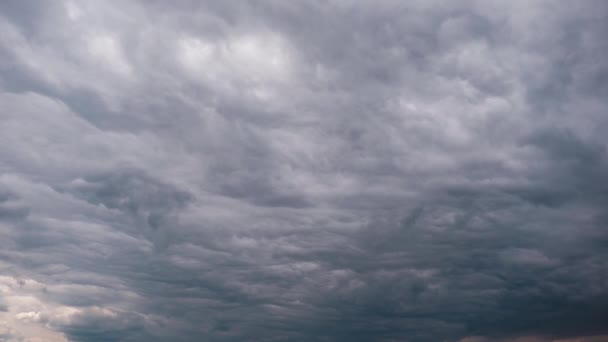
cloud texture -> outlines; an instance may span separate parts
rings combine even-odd
[[[0,1],[0,341],[478,341],[608,341],[608,328],[608,44],[608,5],[603,1],[307,1],[6,1]]]

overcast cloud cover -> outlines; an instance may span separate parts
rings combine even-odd
[[[1,0],[0,5],[0,341],[444,341],[477,342],[608,341],[608,3],[602,0],[560,1],[54,1]]]

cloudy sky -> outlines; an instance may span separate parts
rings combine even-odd
[[[604,1],[354,1],[332,0],[294,1],[42,1],[0,0],[0,342],[117,341],[334,341],[489,342],[608,341],[608,3]]]

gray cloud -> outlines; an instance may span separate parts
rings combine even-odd
[[[5,189],[0,188],[0,219],[7,220],[12,220],[21,219],[25,218],[28,214],[28,208],[24,204],[19,202],[19,197],[12,192]]]
[[[608,182],[606,72],[606,4],[591,0],[563,6],[555,1],[378,2],[314,1],[308,3],[192,1],[165,2],[5,1],[0,4],[0,320],[0,341],[168,341],[536,341],[601,340],[608,332],[607,231]]]

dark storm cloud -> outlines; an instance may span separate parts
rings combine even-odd
[[[19,202],[19,197],[14,194],[14,193],[0,187],[0,219],[5,220],[23,219],[27,216],[28,212],[28,208],[23,205],[24,204]]]
[[[153,179],[143,172],[134,170],[124,170],[109,174],[92,175],[69,185],[66,190],[94,205],[101,205],[109,209],[114,209],[125,214],[132,219],[125,228],[127,232],[136,233],[141,233],[145,236],[150,235],[156,245],[166,245],[169,241],[164,241],[167,237],[155,236],[158,231],[174,229],[176,212],[192,201],[192,195],[184,191],[176,189],[171,186]]]
[[[600,341],[608,331],[608,237],[607,233],[608,175],[605,38],[608,9],[600,0],[568,4],[540,1],[375,2],[315,1],[299,4],[278,1],[234,2],[209,1],[55,2],[3,1],[0,8],[0,340],[91,341],[467,341]]]
[[[101,314],[93,311],[91,312],[86,311],[77,315],[68,327],[57,327],[63,330],[69,340],[80,341],[130,341],[145,340],[146,336],[142,334],[143,330],[143,326],[142,319],[135,314],[123,313],[108,318]]]

